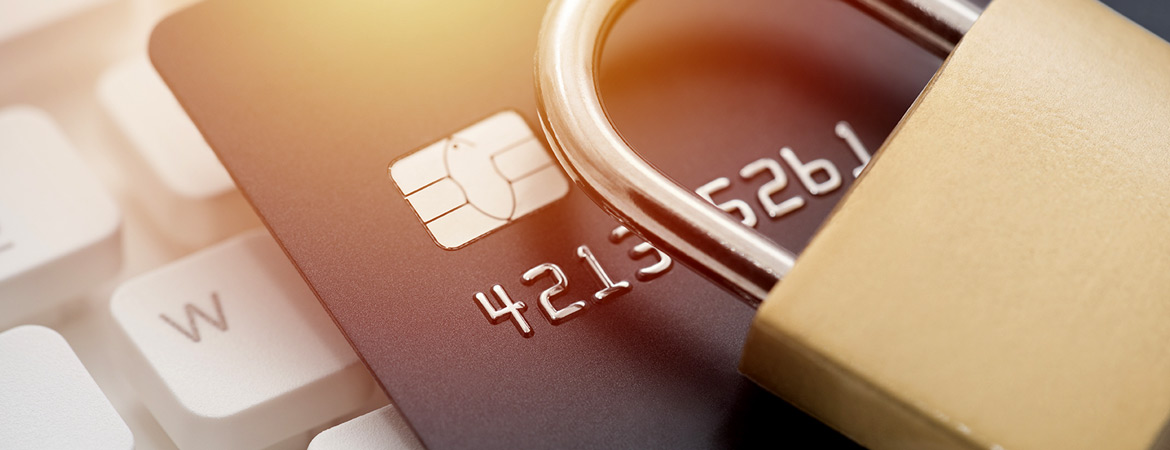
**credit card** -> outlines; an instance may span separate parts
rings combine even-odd
[[[853,443],[756,386],[735,371],[753,310],[627,232],[582,194],[554,162],[539,126],[533,80],[533,53],[545,3],[537,0],[432,2],[243,0],[206,0],[163,21],[153,33],[150,50],[153,63],[353,347],[429,448],[702,448],[797,443],[822,447],[849,446]],[[609,114],[624,137],[653,164],[790,249],[801,250],[937,68],[938,60],[840,2],[645,0],[633,5],[614,28],[602,58],[600,90]]]

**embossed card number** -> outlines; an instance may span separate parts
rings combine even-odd
[[[760,178],[770,178],[757,190],[757,199],[767,216],[775,220],[785,216],[803,207],[807,203],[803,196],[797,195],[778,201],[775,196],[788,187],[788,178],[779,160],[766,157],[747,163],[737,174],[744,181]],[[843,185],[840,171],[827,158],[803,162],[790,147],[783,147],[777,152],[780,158],[790,169],[808,193],[814,196],[822,196],[834,192]],[[757,214],[747,201],[740,199],[732,199],[720,202],[714,199],[714,195],[731,187],[733,183],[728,177],[718,177],[695,189],[698,195],[723,210],[740,218],[742,223],[753,228],[758,226]],[[860,164],[851,171],[855,179],[870,161],[870,155],[848,122],[842,121],[835,124],[835,134],[847,144]]]
[[[746,164],[737,174],[745,181],[760,178],[769,178],[757,191],[757,199],[767,216],[775,220],[794,212],[806,204],[804,197],[797,195],[781,200],[775,196],[788,187],[789,181],[782,165],[787,165],[800,183],[811,196],[822,196],[834,192],[843,185],[840,171],[827,158],[803,162],[790,147],[783,147],[778,152],[779,160],[765,157]],[[578,299],[558,307],[553,303],[568,290],[569,279],[561,267],[553,263],[538,264],[521,275],[523,285],[533,285],[543,279],[550,279],[552,284],[540,293],[537,300],[542,315],[552,324],[559,324],[585,311],[589,306],[623,294],[633,289],[631,283],[621,278],[615,280],[585,244],[575,249],[580,262],[586,265],[600,287],[593,295],[592,302]],[[529,303],[515,300],[500,284],[492,285],[490,293],[476,292],[473,297],[482,312],[492,325],[510,321],[523,337],[531,337],[536,333],[524,314],[529,308]],[[746,226],[757,227],[758,219],[754,208],[746,200],[732,199],[717,203],[713,195],[731,187],[732,183],[728,177],[719,177],[697,188],[696,194],[732,215],[737,216]],[[639,259],[651,254],[655,255],[655,263],[637,270],[634,275],[637,281],[646,282],[664,274],[673,265],[670,257],[647,243],[639,241],[628,253],[630,258]],[[855,179],[870,161],[871,157],[848,122],[840,121],[835,126],[835,135],[846,143],[860,164],[851,171]],[[612,231],[609,237],[611,242],[618,243],[633,233],[621,225]]]
[[[569,288],[569,279],[560,265],[548,262],[536,265],[521,275],[522,284],[533,285],[544,279],[552,280],[552,284],[540,293],[537,301],[544,316],[551,324],[558,324],[583,312],[592,304],[605,302],[629,292],[633,287],[629,281],[620,278],[615,280],[609,271],[601,264],[587,245],[579,245],[576,250],[576,254],[582,264],[587,266],[594,279],[601,286],[592,295],[591,301],[576,300],[559,307],[553,303]],[[492,324],[499,324],[509,320],[524,337],[532,337],[535,333],[524,314],[528,307],[527,303],[514,300],[501,285],[495,284],[490,290],[496,304],[484,292],[476,292],[473,297],[477,305]],[[637,260],[653,256],[654,262],[635,271],[634,278],[640,282],[650,281],[666,273],[674,265],[671,257],[646,243],[640,241],[626,252],[630,259]],[[633,234],[622,225],[611,231],[608,240],[616,246]]]

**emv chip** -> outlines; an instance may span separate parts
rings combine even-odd
[[[457,249],[523,216],[564,196],[569,190],[567,179],[520,115],[513,111],[503,111],[478,122],[441,140],[397,160],[389,166],[390,176],[438,245],[449,250]]]

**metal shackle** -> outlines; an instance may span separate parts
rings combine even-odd
[[[610,28],[632,0],[555,0],[549,7],[542,24],[536,56],[536,89],[542,127],[560,164],[592,200],[640,236],[705,277],[723,286],[756,308],[774,286],[795,265],[795,255],[753,229],[741,223],[663,174],[638,155],[614,128],[601,102],[596,79],[600,55]],[[948,55],[981,12],[965,0],[848,0],[850,3],[915,41],[922,47],[941,56]]]

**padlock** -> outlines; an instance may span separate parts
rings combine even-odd
[[[938,52],[954,50],[856,183],[799,258],[727,216],[655,170],[625,143],[605,115],[594,81],[596,63],[607,30],[628,2],[568,0],[555,3],[545,18],[536,64],[543,127],[562,165],[598,204],[661,249],[755,305],[765,296],[749,332],[740,369],[747,377],[871,448],[1037,449],[1170,448],[1170,319],[1170,45],[1093,0],[995,0],[981,15],[960,0],[853,0],[856,4]]]

